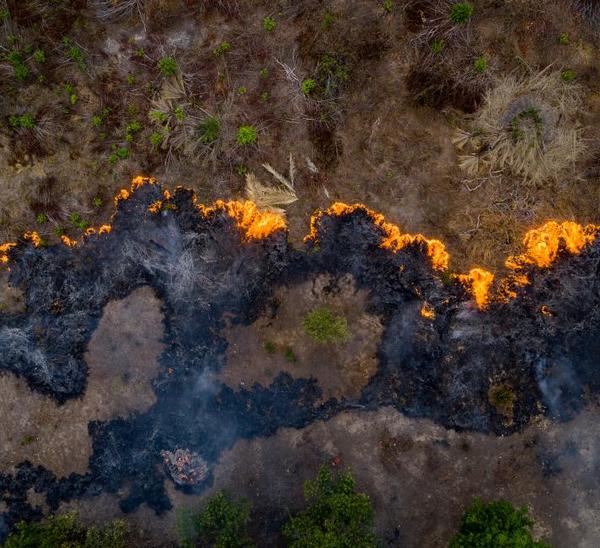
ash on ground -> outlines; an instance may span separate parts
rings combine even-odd
[[[176,449],[174,452],[165,450],[161,451],[161,456],[163,457],[165,466],[171,478],[176,484],[192,486],[198,485],[204,481],[208,474],[208,465],[199,455],[191,451],[184,449]]]

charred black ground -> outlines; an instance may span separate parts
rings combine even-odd
[[[26,294],[26,313],[0,316],[0,368],[26,378],[31,388],[63,402],[85,392],[87,369],[82,356],[107,302],[124,297],[140,286],[151,286],[163,301],[166,331],[161,375],[153,383],[158,402],[147,412],[111,421],[89,423],[94,446],[88,473],[59,479],[46,469],[23,462],[14,475],[0,475],[0,493],[9,510],[0,517],[0,537],[20,519],[39,519],[43,511],[26,501],[29,488],[45,495],[50,510],[56,510],[61,501],[107,492],[116,493],[125,483],[131,486],[120,507],[127,512],[145,503],[159,513],[172,507],[164,488],[165,473],[161,452],[184,448],[198,455],[211,466],[237,439],[271,435],[280,427],[300,428],[348,409],[373,409],[390,404],[411,417],[427,417],[446,427],[505,435],[522,429],[534,415],[545,414],[557,420],[571,419],[600,389],[600,377],[595,371],[600,342],[599,243],[593,243],[576,256],[563,254],[552,269],[530,269],[530,283],[516,299],[478,311],[458,281],[433,269],[425,249],[416,243],[396,253],[380,248],[382,233],[363,210],[340,216],[323,215],[317,222],[317,239],[301,251],[290,246],[283,230],[265,239],[247,241],[233,220],[222,211],[204,217],[194,205],[192,192],[181,189],[174,193],[171,207],[155,215],[147,210],[150,204],[163,197],[160,185],[145,185],[119,204],[110,234],[87,236],[84,245],[37,247],[23,241],[10,252],[10,282]],[[378,352],[379,370],[358,399],[317,403],[322,395],[314,379],[296,379],[282,373],[268,389],[256,385],[236,392],[215,379],[213,374],[224,366],[226,342],[221,334],[225,316],[235,323],[250,324],[271,302],[274,287],[308,281],[323,272],[338,277],[351,274],[359,287],[370,291],[370,312],[381,316],[386,329]],[[512,395],[510,414],[489,396],[496,387],[505,387]],[[176,485],[178,489],[200,491],[213,480],[210,473],[199,486]],[[435,308],[435,319],[422,317],[420,310],[425,301]],[[543,304],[553,311],[550,317],[539,312]]]

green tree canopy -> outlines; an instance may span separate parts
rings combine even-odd
[[[466,510],[462,518],[459,532],[450,540],[449,548],[549,548],[547,544],[541,541],[535,541],[532,536],[531,531],[534,522],[528,515],[528,511],[526,507],[515,509],[511,503],[505,500],[493,501],[486,503],[477,497]]]
[[[290,547],[295,548],[369,548],[377,545],[373,527],[374,514],[370,500],[366,494],[355,492],[355,481],[349,471],[334,475],[329,468],[323,467],[318,473],[315,479],[305,482],[304,489],[305,499],[309,505],[307,509],[291,519],[283,528],[283,533]]]

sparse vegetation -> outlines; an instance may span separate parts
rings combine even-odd
[[[228,52],[232,50],[232,46],[229,42],[225,41],[221,43],[213,50],[214,55],[217,56],[221,56]]]
[[[458,24],[464,24],[470,20],[473,14],[474,10],[473,5],[468,2],[460,2],[452,5],[450,13],[450,18],[453,23]]]
[[[173,76],[178,72],[179,68],[177,63],[174,58],[170,57],[164,57],[159,60],[158,65],[159,70],[163,75],[168,77]]]
[[[318,308],[309,313],[303,321],[304,330],[308,334],[310,338],[319,343],[345,342],[349,336],[348,326],[345,317],[334,315],[328,308]]]
[[[75,513],[53,516],[39,523],[22,523],[18,524],[15,531],[9,536],[4,544],[4,548],[62,547],[77,548],[124,548],[127,544],[127,538],[128,530],[125,522],[118,520],[112,522],[101,528],[93,527],[87,527],[78,522]]]
[[[315,80],[311,78],[306,78],[308,79],[303,80],[301,86],[302,91],[305,95],[309,96],[315,90],[317,85]]]
[[[481,73],[485,72],[487,69],[488,63],[486,57],[482,55],[482,56],[477,57],[474,62],[474,68],[476,72]]]
[[[576,79],[576,72],[571,69],[567,69],[561,72],[561,76],[562,80],[566,82],[570,82]]]
[[[263,27],[267,32],[271,32],[275,30],[277,24],[274,18],[269,16],[263,19]]]
[[[561,45],[569,45],[570,43],[570,38],[568,33],[566,32],[564,32],[560,34],[558,40]]]
[[[441,38],[437,38],[432,41],[430,45],[431,52],[435,54],[439,53],[444,49],[445,45],[445,41]]]
[[[238,144],[244,146],[248,146],[256,144],[258,139],[258,135],[256,129],[252,126],[246,125],[242,125],[238,130],[237,136],[237,140]]]
[[[459,531],[450,541],[449,548],[549,548],[545,542],[533,540],[531,531],[535,522],[529,517],[527,507],[515,509],[510,502],[503,500],[485,503],[480,499],[475,499],[463,515]]]

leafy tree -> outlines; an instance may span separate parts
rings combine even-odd
[[[363,493],[355,493],[355,481],[349,471],[334,475],[329,468],[322,467],[315,479],[304,483],[304,496],[309,505],[307,509],[291,519],[283,528],[283,533],[291,548],[373,548],[377,542],[373,527],[374,514],[369,497]]]
[[[249,536],[247,529],[249,523],[250,503],[244,499],[236,500],[231,499],[225,492],[221,491],[209,499],[201,513],[196,516],[191,515],[189,511],[178,512],[177,528],[181,545],[185,547],[198,546],[220,548],[250,548],[254,546]]]
[[[467,509],[463,515],[459,531],[451,540],[449,544],[449,548],[548,548],[547,544],[541,541],[536,541],[532,538],[531,529],[534,522],[528,515],[528,511],[526,507],[515,509],[511,503],[505,500],[493,501],[486,503],[477,497]]]
[[[18,524],[15,531],[7,538],[3,548],[55,548],[59,547],[72,548],[124,548],[126,544],[127,527],[124,521],[118,520],[111,522],[102,528],[93,527],[86,527],[77,521],[77,516],[73,513],[68,514],[52,516],[39,523],[27,523],[23,522]]]

